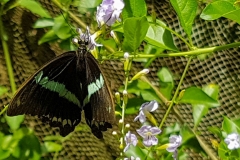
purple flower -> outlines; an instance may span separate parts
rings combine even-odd
[[[135,134],[131,134],[129,130],[125,137],[126,148],[125,146],[124,151],[125,153],[129,148],[131,144],[135,146],[136,146],[138,141],[136,135]]]
[[[154,111],[158,108],[158,104],[157,101],[153,100],[154,101],[144,103],[142,104],[139,110],[140,110],[140,111],[137,117],[135,117],[134,121],[135,121],[139,120],[142,124],[143,123],[146,121],[146,114],[150,113],[148,112],[152,112]]]
[[[182,137],[179,135],[171,135],[169,139],[169,143],[170,142],[168,147],[167,150],[169,152],[173,152],[180,146],[182,141]]]
[[[154,127],[148,126],[144,125],[146,126],[143,126],[139,129],[137,129],[138,134],[142,137],[143,137],[143,144],[148,147],[153,146],[151,145],[156,145],[158,143],[158,139],[154,136],[161,133],[161,131],[158,127]]]
[[[170,142],[167,149],[165,149],[169,152],[173,152],[173,156],[174,160],[177,160],[178,154],[177,148],[181,145],[182,141],[182,137],[179,135],[171,135],[169,138],[169,142]]]
[[[232,150],[240,148],[240,138],[239,134],[235,133],[234,133],[227,135],[227,136],[224,140],[224,142],[229,146],[227,146],[229,150]]]
[[[109,26],[111,26],[116,20],[121,21],[120,17],[119,19],[120,13],[121,13],[123,8],[124,8],[124,4],[122,0],[103,0],[102,4],[99,4],[101,5],[97,7],[97,12],[96,17],[99,27],[103,24],[105,23]]]

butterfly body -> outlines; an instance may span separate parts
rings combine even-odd
[[[84,111],[86,121],[95,136],[101,139],[103,136],[101,131],[106,131],[114,121],[114,105],[111,93],[106,83],[106,81],[96,60],[91,53],[87,51],[86,42],[80,40],[78,50],[66,52],[56,57],[42,67],[25,82],[15,95],[9,105],[7,115],[12,116],[23,114],[36,115],[44,122],[48,122],[53,127],[60,127],[60,135],[65,136],[74,130],[77,125],[81,122],[81,112]]]

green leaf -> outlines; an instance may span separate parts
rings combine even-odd
[[[21,124],[24,120],[24,115],[14,116],[12,117],[5,115],[5,120],[6,118],[7,123],[10,127],[12,130],[17,130],[20,126]]]
[[[29,159],[40,160],[41,156],[41,152],[40,143],[38,139],[35,135],[31,134],[29,134],[25,136],[19,141],[19,146],[21,149],[21,154],[20,152],[21,158],[19,159]]]
[[[39,28],[52,27],[54,24],[54,19],[50,18],[41,18],[39,19],[34,23],[33,28]]]
[[[221,141],[218,148],[218,154],[219,156],[222,160],[227,159],[225,160],[229,159],[229,157],[228,153],[229,149],[227,147],[226,143],[223,141]]]
[[[211,84],[204,86],[202,89],[205,93],[215,100],[219,101],[218,100],[219,94],[219,86],[215,84]]]
[[[192,139],[193,138],[195,138],[195,136],[193,132],[191,131],[187,125],[183,125],[185,126],[182,126],[180,130],[180,134],[182,137],[182,144],[183,144]]]
[[[46,42],[54,41],[58,39],[59,39],[57,35],[55,34],[54,30],[49,30],[48,32],[43,35],[43,37],[40,37],[42,38],[38,41],[38,45],[40,45]]]
[[[216,135],[220,138],[222,137],[221,130],[219,127],[215,126],[212,126],[207,129],[212,133]]]
[[[18,2],[20,6],[21,6],[29,10],[33,13],[40,15],[42,17],[50,18],[51,17],[47,11],[41,6],[39,2],[32,0],[19,0]]]
[[[194,106],[193,104],[193,111],[194,127],[196,128],[200,122],[203,116],[205,116],[208,112],[210,110],[208,109],[212,107],[208,105],[199,104],[195,104]],[[211,84],[204,86],[202,89],[205,93],[213,99],[217,101],[218,101],[219,90],[219,86],[214,84]]]
[[[229,13],[224,15],[223,17],[230,19],[237,22],[239,25],[240,23],[240,18],[239,17],[240,13],[240,9],[230,12]]]
[[[2,148],[4,150],[8,150],[11,145],[13,138],[13,136],[11,135],[7,135],[3,137],[2,140],[1,145],[0,143],[1,147],[0,148]]]
[[[123,9],[122,14],[123,21],[124,21],[128,18],[133,17],[133,14],[130,3],[130,0],[124,0],[125,5]]]
[[[154,90],[152,89],[144,89],[146,90],[141,90],[141,94],[142,98],[146,101],[150,101],[155,100],[159,102],[161,101],[157,95],[156,94]]]
[[[47,152],[57,152],[61,151],[63,147],[61,147],[63,146],[59,144],[54,142],[44,142],[44,147],[46,148]]]
[[[4,86],[0,86],[0,96],[1,96],[8,92],[8,88]]]
[[[170,0],[170,1],[176,12],[180,21],[182,27],[189,37],[191,36],[192,28],[193,23],[196,16],[197,8],[198,7],[197,0]]]
[[[11,155],[11,151],[9,150],[2,150],[0,147],[0,159],[2,160],[6,159]]]
[[[233,2],[219,0],[209,4],[205,7],[200,16],[202,19],[207,20],[213,20],[217,19],[221,17],[224,17],[235,21],[240,24],[240,19],[239,17],[240,13],[240,9],[236,9],[233,4]]]
[[[134,17],[139,17],[146,16],[147,14],[147,9],[146,4],[144,0],[124,0],[125,5],[123,10],[122,13],[123,20],[126,20],[127,18]]]
[[[67,51],[74,51],[78,48],[73,44],[71,39],[65,39],[67,40],[62,40],[59,44],[60,48]]]
[[[165,135],[175,134],[179,132],[181,128],[181,126],[177,123],[175,123],[175,124],[171,126],[167,126],[163,131]]]
[[[140,45],[145,37],[146,34],[149,26],[148,22],[145,16],[141,18],[129,18],[125,20],[124,25],[124,38],[123,47],[125,51],[132,52],[136,50]]]
[[[167,30],[160,26],[165,26],[167,25],[163,22],[159,20],[156,20],[156,23],[152,22],[152,17],[147,17],[150,24],[149,29],[148,27],[148,32],[147,32],[145,40],[149,43],[153,45],[161,48],[170,50],[174,51],[178,51],[177,47],[174,44],[172,34]]]
[[[234,133],[232,132],[239,133],[240,133],[240,129],[238,125],[234,124],[236,123],[227,117],[225,115],[224,118],[222,125],[222,129],[226,132],[228,133],[226,134]]]
[[[220,105],[219,102],[212,98],[208,95],[201,89],[196,87],[189,87],[191,88],[187,88],[184,93],[183,97],[181,98],[179,102],[182,103],[189,103],[193,105],[195,104],[199,105],[197,104],[207,105],[211,107],[218,107]]]
[[[199,124],[203,116],[205,116],[208,112],[209,108],[210,107],[206,105],[202,105],[198,104],[199,105],[194,105],[192,106],[193,108],[192,107],[193,111],[194,126],[196,128]]]
[[[13,137],[15,139],[21,139],[25,136],[31,133],[33,131],[31,129],[24,127],[22,127],[20,128],[14,132]]]
[[[221,17],[225,14],[227,13],[235,10],[235,8],[230,2],[224,1],[216,1],[214,2],[209,4],[205,7],[200,16],[202,19],[207,20],[213,20],[217,19]]]
[[[147,8],[146,5],[145,0],[130,0],[130,4],[133,16],[135,17],[139,17],[146,16],[147,12]]]
[[[160,81],[159,84],[160,82],[160,92],[168,99],[170,99],[172,95],[172,91],[174,87],[174,83],[172,75],[168,69],[164,67],[162,68],[158,71],[157,75]]]
[[[7,144],[2,143],[7,140],[5,138],[10,136],[5,136],[1,131],[0,133],[0,159],[5,159],[10,156],[11,152],[10,150],[5,150],[5,149],[7,147],[3,146]],[[7,138],[11,140],[11,135],[10,138]],[[3,147],[4,149],[2,149],[2,145]]]
[[[63,39],[63,40],[68,38],[72,36],[71,31],[72,31],[70,27],[67,23],[64,17],[62,15],[57,17],[54,20],[54,24],[53,29],[56,35],[61,39]]]

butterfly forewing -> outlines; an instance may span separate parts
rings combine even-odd
[[[76,63],[77,59],[76,52],[67,52],[57,57],[45,65],[26,81],[24,85],[18,91],[10,103],[7,113],[9,116],[13,116],[23,114],[38,115],[44,121],[48,122],[51,126],[60,128],[60,134],[65,136],[74,130],[75,126],[81,121],[81,100],[82,102],[81,95],[82,91],[80,85],[79,74],[76,68]]]

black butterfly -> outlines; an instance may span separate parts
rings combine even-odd
[[[114,105],[113,100],[105,79],[99,66],[98,63],[91,53],[87,51],[87,46],[91,41],[89,31],[88,31],[77,39],[79,46],[77,51],[72,51],[66,52],[56,57],[42,67],[25,82],[15,95],[9,105],[7,112],[7,116],[14,116],[22,114],[38,115],[38,117],[42,119],[43,122],[48,122],[53,127],[59,127],[61,136],[65,136],[74,130],[81,120],[81,111],[84,110],[86,121],[95,136],[99,138],[103,137],[102,132],[112,127],[111,125],[114,121]]]

